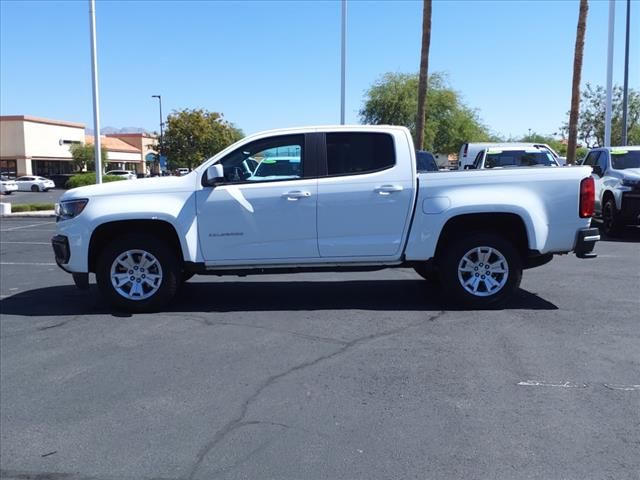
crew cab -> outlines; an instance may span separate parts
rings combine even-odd
[[[590,226],[594,200],[594,184],[590,168],[529,168],[417,173],[416,158],[410,131],[400,126],[331,126],[277,130],[252,135],[226,148],[183,177],[162,177],[82,187],[65,192],[57,206],[56,234],[52,240],[56,263],[72,275],[77,286],[87,288],[90,274],[94,272],[99,290],[115,307],[132,311],[160,310],[173,297],[179,284],[194,274],[233,275],[317,271],[363,271],[412,266],[420,275],[439,281],[450,301],[480,308],[500,304],[519,286],[523,269],[545,264],[556,254],[575,252],[578,257],[590,258],[599,233]]]
[[[481,149],[477,154],[472,164],[465,164],[464,169],[505,168],[510,167],[559,166],[557,161],[548,149],[542,146],[532,146],[528,147],[514,146],[505,146],[501,147],[490,147]]]
[[[604,233],[610,236],[614,236],[620,233],[621,228],[626,225],[640,225],[640,146],[629,146],[625,147],[610,147],[596,148],[589,151],[582,164],[592,168],[595,185],[595,212],[602,217],[602,226]]]

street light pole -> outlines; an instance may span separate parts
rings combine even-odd
[[[94,153],[96,176],[96,183],[101,185],[102,181],[101,141],[99,115],[99,97],[98,80],[97,57],[95,14],[95,0],[89,0],[90,26],[91,48],[92,76],[93,109],[94,125]]]
[[[623,107],[622,130],[622,140],[621,145],[624,146],[628,145],[627,132],[628,99],[629,55],[630,25],[630,9],[631,1],[627,0],[626,21],[625,59],[624,77],[623,96]]]
[[[604,146],[607,147],[611,146],[611,127],[612,105],[612,87],[613,67],[614,45],[615,15],[615,0],[609,0],[609,14],[608,37],[607,73],[606,99],[605,110],[605,131]]]
[[[160,168],[160,157],[162,156],[163,150],[163,125],[162,104],[161,95],[152,95],[152,98],[157,98],[159,101],[160,124],[160,140],[159,144],[158,165],[159,170]]]
[[[346,29],[347,7],[347,0],[342,0],[342,4],[341,17],[342,21],[341,28],[341,118],[341,124],[345,125],[345,104],[346,68]]]

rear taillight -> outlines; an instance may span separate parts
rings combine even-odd
[[[594,179],[591,177],[587,177],[582,180],[580,186],[579,216],[582,218],[588,218],[594,216],[595,198],[595,188]]]
[[[466,157],[468,153],[468,150],[469,144],[467,143],[465,144],[464,145],[463,157]]]

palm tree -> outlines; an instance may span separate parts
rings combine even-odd
[[[421,54],[419,78],[418,97],[418,107],[416,121],[416,127],[415,146],[416,150],[421,150],[424,146],[424,132],[426,116],[426,106],[428,79],[428,67],[431,31],[432,0],[424,0],[423,11],[422,38]]]
[[[580,97],[580,87],[584,48],[584,43],[588,10],[588,0],[580,0],[579,14],[574,55],[573,74],[571,104],[568,131],[567,163],[574,164],[576,159],[576,151],[577,131]]]

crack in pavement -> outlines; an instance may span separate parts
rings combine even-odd
[[[264,330],[276,333],[285,334],[312,341],[317,341],[317,342],[341,345],[345,345],[349,343],[348,341],[327,337],[305,334],[287,330],[281,330],[259,325],[253,325],[242,323],[219,321],[213,321],[206,318],[203,318],[197,315],[186,315],[182,317],[191,319],[201,323],[207,326],[233,326]]]
[[[290,368],[281,373],[270,376],[242,403],[239,414],[220,429],[207,444],[202,447],[196,456],[194,463],[187,477],[188,480],[193,480],[200,466],[209,453],[231,433],[247,424],[244,419],[246,416],[250,407],[266,389],[281,379],[301,370],[312,367],[324,361],[333,359],[342,354],[355,347],[378,339],[395,335],[401,332],[436,320],[445,314],[445,311],[441,311],[423,320],[389,330],[357,338],[346,343],[340,348],[331,353],[318,357],[313,360],[306,361]]]

